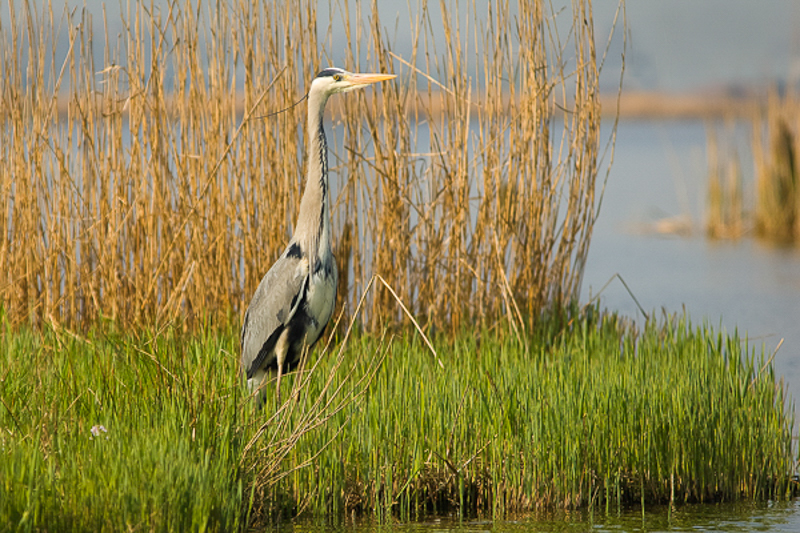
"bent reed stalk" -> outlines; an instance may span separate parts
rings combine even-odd
[[[58,4],[9,3],[8,23],[1,28],[0,184],[0,301],[11,324],[50,322],[83,329],[104,318],[124,327],[181,320],[186,325],[238,315],[261,276],[286,244],[297,214],[305,162],[304,105],[260,119],[299,100],[314,73],[329,63],[323,51],[341,49],[341,43],[316,38],[332,29],[318,27],[315,1],[256,4],[242,1],[192,6],[169,0],[163,3],[126,3],[117,35],[105,13],[59,10]],[[577,296],[594,220],[599,134],[598,74],[590,5],[576,2],[569,42],[561,40],[544,2],[522,2],[514,12],[503,2],[452,12],[442,3],[443,39],[434,37],[431,8],[423,4],[409,24],[411,53],[395,54],[374,7],[367,22],[351,23],[348,5],[332,6],[351,44],[344,68],[399,73],[402,80],[373,97],[354,95],[332,107],[333,233],[341,277],[339,306],[350,315],[371,277],[380,274],[424,327],[453,332],[470,323],[505,316],[531,324],[544,308],[564,306]],[[364,318],[373,327],[407,322],[388,290],[380,289],[364,305]]]

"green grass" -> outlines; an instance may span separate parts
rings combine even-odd
[[[695,328],[685,319],[670,319],[637,332],[608,315],[601,322],[584,320],[555,335],[548,330],[528,340],[528,352],[513,335],[463,333],[455,343],[438,347],[446,369],[442,370],[421,343],[394,342],[364,401],[310,441],[298,444],[297,457],[309,456],[320,441],[351,417],[347,430],[318,459],[317,468],[300,472],[290,490],[297,495],[316,494],[309,506],[317,512],[340,512],[342,498],[357,510],[385,517],[391,511],[405,517],[450,510],[498,515],[545,506],[572,507],[654,502],[781,498],[788,495],[795,465],[791,438],[794,415],[770,364],[744,347],[738,338],[719,335],[706,326]]]
[[[148,529],[191,530],[235,528],[241,522],[242,493],[246,479],[240,476],[236,467],[241,452],[242,428],[237,406],[240,394],[225,351],[233,350],[233,333],[186,340],[169,331],[153,337],[144,332],[141,336],[94,334],[84,340],[47,330],[44,334],[5,332],[2,343],[2,435],[0,439],[0,524],[18,524],[20,530],[43,528],[61,531],[141,528]]]
[[[235,327],[215,327],[190,335],[176,327],[130,334],[115,333],[110,325],[81,337],[59,329],[2,331],[0,353],[0,530],[235,530],[301,514],[335,520],[347,515],[412,518],[435,512],[455,512],[498,516],[539,507],[616,507],[630,503],[785,498],[794,492],[793,413],[769,361],[744,347],[741,341],[674,317],[637,329],[612,316],[595,314],[566,324],[545,324],[523,341],[507,331],[469,331],[436,346],[444,370],[417,335],[356,336],[309,361],[319,363],[276,418],[271,402],[261,414],[254,413],[237,380],[237,332]],[[283,397],[300,381],[295,374],[288,379]]]

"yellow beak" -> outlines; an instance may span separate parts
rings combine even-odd
[[[396,75],[388,74],[381,74],[377,73],[373,74],[369,73],[362,74],[358,73],[353,73],[346,80],[356,85],[366,85],[388,80],[396,78]]]

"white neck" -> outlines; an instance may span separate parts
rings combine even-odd
[[[315,90],[313,83],[308,98],[308,121],[307,125],[308,145],[308,169],[304,193],[301,200],[299,216],[292,240],[298,242],[313,262],[331,247],[329,206],[328,205],[328,169],[327,148],[323,125],[324,109],[328,96],[323,90]]]

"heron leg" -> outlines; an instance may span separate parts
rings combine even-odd
[[[248,379],[246,383],[249,392],[254,398],[257,411],[262,408],[266,401],[265,386],[267,384],[267,380],[265,380],[266,375],[266,371],[262,370],[258,370],[252,378]]]
[[[280,395],[281,378],[283,373],[283,367],[289,348],[288,342],[289,328],[285,328],[277,340],[275,347],[275,352],[277,367],[277,375],[276,396],[277,406],[281,406]]]
[[[277,366],[277,377],[276,394],[277,406],[281,406],[281,401],[280,397],[281,393],[280,385],[281,387],[282,367],[283,365],[279,362]]]

